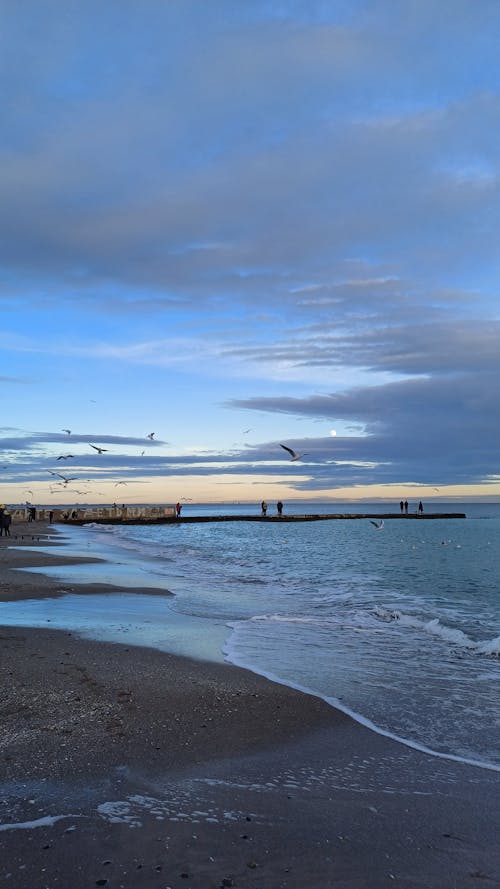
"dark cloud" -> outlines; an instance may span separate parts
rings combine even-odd
[[[87,284],[114,281],[132,287],[138,284],[181,298],[211,294],[246,297],[246,275],[250,276],[253,300],[266,300],[284,273],[292,285],[323,270],[329,277],[336,262],[354,254],[390,263],[394,272],[429,280],[436,275],[471,275],[476,266],[497,273],[498,165],[499,100],[480,78],[462,82],[463,55],[481,51],[483,65],[496,48],[484,25],[500,24],[500,11],[485,3],[481,16],[471,14],[470,5],[444,3],[429,32],[430,7],[425,2],[408,17],[385,3],[357,4],[357,19],[316,4],[311,15],[304,4],[261,3],[252,16],[218,1],[219,16],[199,2],[171,7],[153,1],[140,16],[134,4],[71,5],[71,14],[55,16],[56,3],[28,4],[35,18],[31,27],[12,14],[5,21],[4,89],[10,100],[1,170],[0,256],[6,269],[77,284],[83,270]],[[16,53],[9,52],[9,28],[14,32]],[[422,83],[419,104],[414,99],[416,82]]]
[[[295,341],[292,337],[282,342],[273,342],[271,352],[268,343],[224,349],[224,354],[246,360],[283,362],[295,367],[359,367],[408,375],[421,375],[463,372],[500,372],[500,322],[495,320],[485,321],[439,321],[410,324],[414,308],[410,308],[408,322],[403,326],[378,318],[352,320],[348,331],[346,320],[335,323],[334,319],[296,331]],[[401,318],[402,312],[401,305],[398,313]]]
[[[485,375],[479,377],[457,376],[409,380],[329,395],[319,395],[306,398],[266,397],[232,401],[233,407],[326,419],[334,424],[343,421],[356,421],[362,425],[365,434],[355,437],[320,440],[319,447],[305,439],[295,444],[312,452],[319,464],[323,460],[372,463],[367,469],[328,464],[313,470],[313,478],[327,479],[338,484],[396,483],[406,481],[445,483],[476,484],[496,473],[498,466],[498,442],[500,438],[500,394],[494,383],[497,374]]]

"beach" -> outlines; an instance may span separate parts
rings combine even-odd
[[[377,889],[388,886],[445,888],[500,884],[500,772],[425,754],[371,731],[322,701],[234,666],[178,657],[152,649],[92,641],[52,628],[42,629],[1,627],[0,832],[0,878],[10,887],[151,887],[297,889],[308,886]],[[13,525],[11,538],[0,538],[0,602],[63,595],[76,589],[42,574],[17,571],[67,560],[54,530],[41,522]],[[32,552],[31,547],[52,541],[54,554]],[[87,583],[77,591],[93,593],[103,590]]]

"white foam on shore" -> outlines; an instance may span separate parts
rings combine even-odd
[[[70,814],[65,815],[45,816],[31,821],[12,823],[0,824],[0,832],[12,830],[27,829],[33,829],[41,827],[53,826],[54,824],[63,819],[72,818],[78,818],[82,816],[78,815]]]
[[[473,759],[454,754],[434,750],[424,745],[396,734],[379,726],[375,723],[347,706],[337,698],[319,693],[318,691],[286,679],[270,671],[262,670],[238,656],[228,640],[223,650],[226,662],[247,670],[278,684],[284,685],[298,691],[320,699],[351,718],[359,724],[380,735],[419,752],[438,758],[495,772],[500,772],[500,765],[481,760]],[[227,623],[234,630],[239,622]]]

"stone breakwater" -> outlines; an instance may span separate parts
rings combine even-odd
[[[125,509],[125,514],[119,515],[111,515],[89,516],[82,514],[64,519],[57,519],[68,524],[77,525],[87,524],[92,522],[96,524],[167,524],[223,522],[275,522],[282,523],[336,520],[355,520],[364,519],[412,521],[411,520],[421,521],[439,519],[466,519],[466,513],[426,513],[422,515],[413,514],[385,513],[343,513],[321,514],[297,514],[264,516],[258,515],[230,515],[223,514],[182,516],[178,519],[175,515],[131,515]],[[107,512],[102,508],[101,513]]]

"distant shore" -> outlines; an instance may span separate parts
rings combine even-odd
[[[0,627],[2,691],[0,705],[0,874],[11,888],[71,886],[75,889],[96,885],[134,889],[144,887],[202,889],[304,889],[309,886],[336,889],[381,889],[398,885],[410,889],[466,889],[500,880],[497,828],[500,814],[500,773],[428,756],[373,733],[322,701],[232,666],[212,664],[127,645],[88,641],[64,631]],[[63,536],[42,522],[16,526],[16,539],[0,538],[0,602],[65,594],[69,587],[41,574],[17,570],[65,562]],[[71,592],[102,592],[102,587],[71,585]],[[36,544],[51,545],[51,554],[31,551]]]

